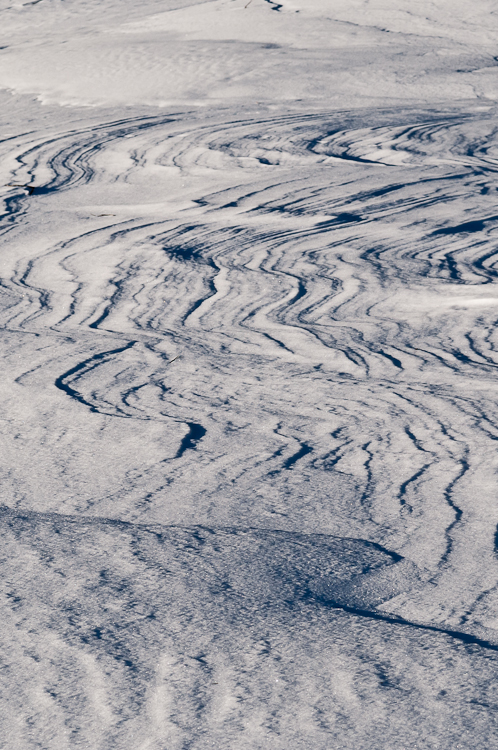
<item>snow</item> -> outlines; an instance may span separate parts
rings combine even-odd
[[[498,14],[493,3],[312,0],[148,0],[140,4],[126,0],[42,0],[25,4],[2,1],[0,13],[0,197],[2,202],[0,271],[1,393],[0,407],[1,663],[0,748],[59,750],[350,749],[354,750],[487,749],[496,745],[498,643],[496,306],[498,299],[495,247],[498,144],[496,123]]]

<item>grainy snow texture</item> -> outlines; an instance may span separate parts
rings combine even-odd
[[[0,15],[1,366],[0,521],[0,748],[7,750],[456,750],[488,750],[498,744],[498,7],[488,0],[211,0],[37,0],[25,3],[2,0]]]

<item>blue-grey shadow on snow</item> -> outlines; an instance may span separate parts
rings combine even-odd
[[[161,624],[176,611],[180,617],[202,616],[206,622],[229,624],[236,620],[250,621],[254,616],[269,617],[277,610],[281,613],[305,606],[331,608],[363,619],[380,620],[394,626],[437,633],[461,642],[498,652],[498,645],[476,634],[449,629],[429,623],[413,622],[377,609],[379,605],[397,595],[422,586],[421,573],[415,564],[378,544],[365,540],[288,531],[225,527],[142,525],[113,519],[67,516],[54,513],[22,512],[3,507],[0,511],[0,538],[4,544],[19,544],[19,550],[30,549],[31,567],[20,570],[19,590],[24,598],[38,599],[50,608],[52,625],[63,637],[97,645],[116,659],[129,659],[134,641],[130,634],[136,626],[136,611],[141,610],[141,629],[160,638]],[[74,593],[67,602],[57,595],[58,570],[64,571],[65,586]],[[113,555],[96,553],[103,549],[113,549]]]

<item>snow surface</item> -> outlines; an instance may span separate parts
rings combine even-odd
[[[0,437],[1,507],[0,747],[10,750],[257,750],[333,750],[490,749],[498,742],[498,455],[498,252],[498,10],[495,2],[379,0],[37,0],[27,3],[0,1],[1,362]]]

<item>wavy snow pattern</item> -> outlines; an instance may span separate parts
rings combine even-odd
[[[436,659],[455,658],[455,671],[478,668],[491,675],[498,643],[495,612],[497,589],[495,474],[498,409],[496,397],[497,251],[495,247],[498,141],[494,115],[487,110],[365,109],[352,111],[241,117],[238,112],[138,117],[51,133],[45,140],[32,132],[1,145],[14,165],[5,176],[1,230],[4,243],[0,313],[5,368],[13,377],[5,393],[5,419],[23,457],[5,473],[1,533],[10,552],[4,613],[22,640],[8,643],[34,671],[35,688],[53,705],[53,728],[35,722],[46,748],[54,740],[58,747],[205,747],[203,736],[218,747],[282,747],[330,747],[344,736],[340,716],[349,716],[347,747],[360,747],[363,696],[374,694],[391,722],[390,703],[377,689],[420,691],[428,669],[424,648]],[[367,682],[363,693],[337,655],[339,646],[358,675],[365,657],[352,652],[350,629],[366,652],[379,654],[387,636],[396,654],[389,663],[377,663],[377,688]],[[337,668],[338,712],[319,704],[328,666],[304,680],[304,655],[321,649]],[[286,723],[282,697],[261,692],[259,681],[294,679],[304,724]],[[417,729],[412,707],[400,697],[395,706],[408,748]],[[386,736],[379,723],[369,747],[395,747],[399,724]],[[24,685],[12,693],[12,712],[31,700]],[[467,720],[464,711],[440,747],[449,747]],[[149,724],[148,742],[130,744],[134,732],[143,738],[145,716]],[[431,722],[441,709],[432,698],[424,706]],[[403,659],[411,662],[412,675],[393,675]],[[243,644],[238,655],[229,658],[231,640]],[[34,747],[25,727],[21,747]],[[492,742],[489,725],[481,742]],[[27,644],[33,627],[37,646]]]

